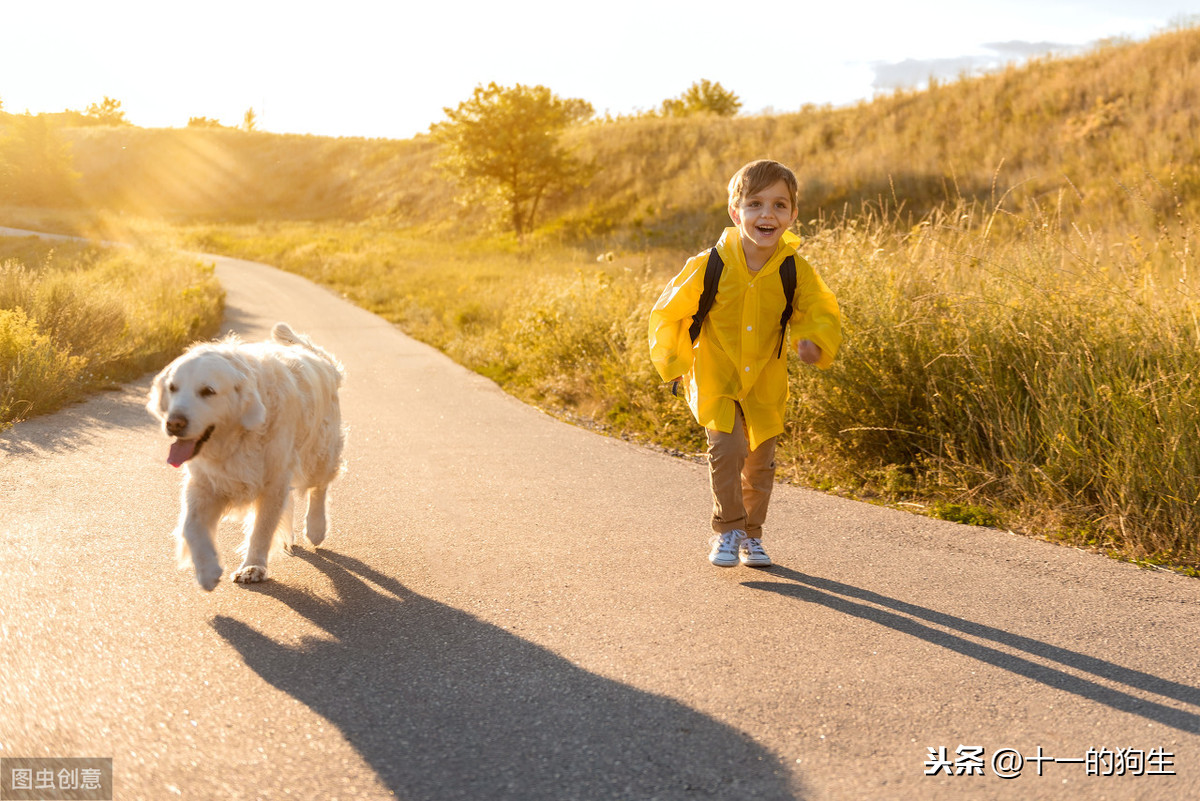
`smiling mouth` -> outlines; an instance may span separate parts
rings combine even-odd
[[[196,439],[177,439],[171,444],[167,462],[172,466],[178,467],[198,455],[202,447],[208,440],[216,428],[211,424],[205,431],[202,436]]]

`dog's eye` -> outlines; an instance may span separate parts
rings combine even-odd
[[[173,383],[172,383],[168,385],[167,389],[168,393],[175,393],[177,390],[177,386]]]
[[[200,389],[198,394],[202,397],[210,397],[216,394],[216,390],[210,386],[205,386]]]

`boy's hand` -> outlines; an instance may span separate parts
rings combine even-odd
[[[797,349],[800,360],[804,363],[810,365],[816,364],[820,359],[822,355],[822,349],[810,340],[804,339],[797,342]]]

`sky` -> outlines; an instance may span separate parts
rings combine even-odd
[[[322,0],[102,0],[0,0],[0,102],[9,113],[83,110],[106,97],[117,99],[130,122],[141,127],[183,127],[191,117],[205,117],[236,126],[252,108],[260,131],[406,139],[424,132],[482,84],[543,84],[562,97],[583,98],[601,114],[623,115],[652,110],[703,78],[717,82],[740,97],[743,113],[796,111],[807,104],[845,106],[900,87],[920,87],[932,75],[947,79],[1052,52],[1069,56],[1113,38],[1141,40],[1184,22],[1200,25],[1200,0],[840,0],[739,0],[546,2],[542,0]]]

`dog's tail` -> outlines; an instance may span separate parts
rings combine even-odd
[[[340,378],[344,376],[344,369],[339,361],[330,353],[313,342],[309,337],[296,333],[286,322],[277,322],[272,329],[272,339],[281,344],[302,347],[316,354],[329,362],[336,370]]]
[[[279,322],[274,325],[271,333],[274,340],[282,344],[297,345],[311,347],[312,343],[308,338],[298,334],[285,322]]]

